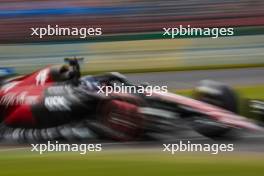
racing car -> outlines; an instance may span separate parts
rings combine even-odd
[[[264,101],[260,99],[247,99],[245,100],[247,107],[246,105],[248,111],[247,111],[250,116],[255,119],[259,122],[263,124],[264,120]]]
[[[251,100],[250,103],[250,107],[251,105],[252,109],[254,109],[256,113],[259,113],[263,115],[264,113],[264,104],[263,100]]]
[[[128,81],[125,76],[119,73],[107,73],[100,75],[89,75],[81,76],[79,63],[81,59],[77,58],[66,58],[67,64],[62,66],[51,65],[27,75],[11,77],[5,79],[1,79],[0,86],[0,117],[1,121],[0,130],[0,137],[2,140],[27,141],[68,140],[107,139],[123,141],[137,140],[147,138],[154,134],[159,134],[175,130],[176,126],[186,125],[196,131],[205,136],[214,138],[226,135],[233,130],[242,130],[263,131],[263,128],[259,126],[253,121],[237,114],[237,102],[235,94],[230,88],[222,84],[211,81],[203,81],[195,90],[195,98],[191,98],[168,92],[153,91],[150,97],[147,92],[135,93],[112,93],[108,95],[99,91],[100,87],[119,85],[140,87]],[[140,86],[147,86],[143,84]]]

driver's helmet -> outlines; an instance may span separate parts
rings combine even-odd
[[[98,82],[94,77],[90,76],[85,76],[81,78],[80,81],[80,86],[86,90],[93,91],[100,89],[98,88],[99,84]]]

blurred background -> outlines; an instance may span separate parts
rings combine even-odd
[[[20,74],[48,64],[61,63],[63,57],[74,56],[86,57],[85,71],[94,72],[111,71],[134,72],[179,70],[199,68],[237,66],[255,66],[263,63],[264,19],[264,2],[260,0],[209,0],[197,1],[193,0],[163,1],[138,1],[134,0],[126,1],[113,1],[102,0],[96,1],[72,0],[63,0],[59,2],[48,0],[43,1],[39,0],[14,0],[10,1],[1,1],[0,10],[0,66],[15,66]],[[235,37],[224,37],[216,39],[199,37],[190,38],[168,39],[162,37],[163,27],[176,27],[180,25],[195,27],[234,27]],[[89,37],[82,39],[75,36],[46,36],[41,39],[31,35],[31,27],[47,27],[47,25],[58,25],[62,27],[102,27],[103,35],[99,37]]]
[[[211,79],[223,82],[235,87],[239,92],[247,98],[264,99],[264,68],[264,5],[264,1],[260,0],[176,0],[95,0],[63,0],[59,1],[47,0],[1,0],[0,5],[0,67],[11,67],[16,69],[19,74],[27,73],[50,64],[59,64],[63,62],[63,58],[73,56],[87,58],[82,65],[84,74],[91,74],[112,71],[119,71],[127,74],[128,78],[134,81],[147,81],[154,85],[168,85],[170,90],[186,95],[190,95],[190,90],[200,79]],[[236,175],[261,175],[263,171],[263,136],[256,136],[241,143],[235,145],[235,153],[213,156],[206,154],[178,154],[174,156],[162,153],[160,148],[149,145],[150,149],[131,152],[114,150],[114,152],[90,155],[85,157],[74,154],[57,153],[46,155],[42,157],[24,150],[10,149],[6,146],[0,147],[0,170],[3,175],[43,175],[54,173],[66,175],[90,173],[94,175],[104,175],[106,172],[113,175],[117,173],[132,175],[148,174],[155,175]],[[214,39],[201,36],[172,39],[162,38],[163,27],[176,27],[180,25],[195,27],[233,27],[235,32],[234,36]],[[102,27],[103,36],[83,39],[77,37],[61,36],[45,37],[41,39],[30,35],[32,27],[47,27],[47,25],[58,25],[62,27]],[[194,139],[203,142],[209,139]],[[258,142],[250,142],[254,139]]]

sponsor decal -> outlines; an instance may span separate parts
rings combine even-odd
[[[11,82],[2,86],[1,88],[1,92],[2,91],[5,93],[9,91],[9,90],[13,88],[21,82],[18,81],[13,81],[15,82]]]
[[[51,97],[46,97],[44,101],[44,104],[46,108],[50,111],[71,111],[70,104],[70,102],[62,96],[49,96]]]
[[[25,91],[18,94],[16,93],[9,93],[5,95],[2,97],[1,97],[0,101],[0,105],[8,106],[12,106],[26,104],[33,105],[31,104],[36,104],[38,99],[38,96],[27,96],[28,92]]]
[[[49,71],[48,67],[47,69],[41,70],[36,77],[36,85],[38,85],[43,86],[46,82],[48,78]]]

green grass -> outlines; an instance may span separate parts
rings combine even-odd
[[[254,85],[250,86],[242,87],[237,88],[238,93],[240,93],[240,95],[247,98],[256,99],[264,99],[264,85],[257,85],[253,86]]]
[[[264,168],[263,169],[264,157],[262,154],[238,154],[238,153],[214,155],[208,154],[184,154],[184,153],[173,155],[156,151],[128,151],[123,151],[105,152],[94,154],[80,155],[76,153],[52,153],[41,155],[35,153],[25,152],[0,152],[0,174],[5,175],[12,176],[16,175],[21,176],[28,176],[33,175],[37,176],[58,175],[70,176],[85,175],[97,176],[100,175],[120,176],[118,175],[132,176],[149,175],[154,176],[162,175],[166,176],[171,175],[180,175],[187,176],[191,175],[198,176],[224,176],[232,176],[237,175],[244,176],[248,175],[253,176],[258,176],[263,174]]]
[[[236,90],[240,96],[240,97],[254,99],[264,99],[264,85],[252,85],[248,86],[240,86],[234,87],[234,90]],[[184,90],[172,90],[172,92],[178,93],[183,95],[190,96],[192,95],[192,90],[190,89],[186,89]]]
[[[251,85],[249,86],[242,86],[234,87],[234,90],[238,93],[238,97],[239,103],[238,102],[240,116],[241,115],[250,118],[262,121],[264,120],[263,117],[259,116],[256,114],[250,112],[247,101],[249,99],[260,99],[264,100],[264,85]],[[184,90],[173,90],[171,91],[185,96],[192,96],[193,92],[191,89],[188,89]]]

